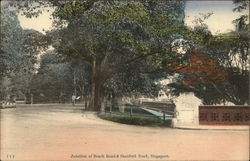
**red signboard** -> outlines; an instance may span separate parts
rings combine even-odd
[[[250,106],[199,106],[199,124],[202,125],[250,125]]]

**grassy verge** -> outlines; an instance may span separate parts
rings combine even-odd
[[[164,123],[161,119],[153,117],[141,117],[135,116],[131,117],[128,115],[120,115],[98,114],[98,118],[99,117],[105,120],[108,120],[120,123],[133,125],[148,126],[170,126],[170,121],[168,120]]]

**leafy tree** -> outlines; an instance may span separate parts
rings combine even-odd
[[[19,60],[22,55],[22,41],[21,37],[22,37],[21,33],[23,32],[19,22],[16,15],[13,13],[9,11],[5,10],[1,10],[1,49],[0,62],[1,66],[0,71],[1,77],[4,76],[12,71],[17,69],[17,68],[20,64],[21,63],[15,60]]]
[[[247,66],[249,42],[246,30],[248,26],[245,15],[234,21],[237,25],[238,30],[235,32],[213,36],[203,21],[209,17],[213,13],[203,14],[201,18],[197,19],[195,28],[191,29],[183,25],[184,13],[184,5],[183,1],[166,1],[156,2],[151,0],[143,1],[101,1],[97,0],[93,1],[59,1],[61,0],[47,1],[34,0],[24,1],[20,0],[9,3],[27,11],[23,12],[27,17],[38,16],[41,12],[40,5],[54,7],[55,11],[53,14],[55,27],[60,30],[53,31],[47,35],[52,41],[57,52],[72,59],[77,59],[87,64],[92,70],[89,75],[91,88],[91,107],[94,111],[99,109],[104,89],[119,92],[119,90],[129,94],[134,88],[139,87],[134,90],[142,92],[147,90],[138,85],[137,79],[148,85],[152,85],[153,80],[159,75],[148,74],[147,66],[154,65],[152,71],[170,64],[174,61],[179,60],[178,67],[180,62],[184,63],[186,74],[181,74],[179,78],[183,82],[187,82],[187,76],[191,82],[185,84],[185,90],[195,91],[199,97],[203,98],[206,104],[219,103],[222,101],[230,101],[236,104],[244,104],[248,97],[246,90],[250,87],[247,82],[248,74]],[[195,54],[191,56],[179,54],[177,50],[182,45],[188,54],[193,49],[198,49],[204,53],[203,59]],[[240,11],[247,9],[247,2],[243,0],[234,2],[240,5],[233,10]],[[225,84],[221,85],[218,80],[218,75],[222,75]],[[195,59],[202,63],[202,68]],[[180,69],[178,68],[174,71],[180,73]],[[124,78],[130,77],[133,82]],[[244,83],[247,88],[241,88]],[[182,87],[176,86],[176,89],[182,89]],[[210,70],[217,71],[212,74]],[[193,65],[188,68],[187,65]],[[143,72],[140,68],[144,68]],[[227,78],[225,73],[228,73]],[[206,61],[207,58],[211,60]]]
[[[41,39],[42,34],[36,31],[32,30],[23,30],[21,27],[17,17],[13,12],[7,10],[6,8],[1,11],[1,41],[0,66],[1,64],[0,73],[0,78],[1,82],[10,82],[7,84],[1,84],[2,98],[9,97],[10,94],[15,95],[18,93],[25,96],[25,93],[29,92],[29,89],[32,78],[35,71],[34,65],[36,62],[36,56],[39,52],[40,48],[37,43],[37,40]]]
[[[248,30],[249,28],[248,17],[245,13],[249,6],[249,2],[244,0],[234,1],[237,6],[232,10],[244,13],[240,17],[232,22],[236,25],[236,29],[234,32],[218,35],[213,38],[208,45],[208,50],[213,56],[217,58],[221,66],[222,66],[227,70],[228,74],[228,79],[229,85],[225,87],[225,91],[229,94],[230,98],[226,101],[230,101],[236,104],[249,104],[249,34]]]
[[[62,103],[69,102],[72,95],[74,92],[78,96],[84,97],[88,95],[89,89],[89,74],[90,70],[88,66],[76,60],[70,61],[65,61],[64,58],[57,54],[53,51],[49,51],[41,56],[40,63],[40,67],[37,73],[32,80],[31,91],[34,95],[34,103],[53,102],[60,102]]]
[[[247,13],[245,14],[240,15],[240,17],[234,20],[233,21],[233,22],[236,26],[236,31],[240,31],[238,32],[245,31],[247,34],[247,30],[249,29],[249,23],[246,22],[249,20],[249,16],[248,15],[247,10],[249,10],[249,1],[245,0],[234,0],[234,4],[237,6],[232,10],[235,12],[243,12]]]
[[[176,94],[183,92],[191,91],[195,93],[199,97],[202,99],[204,104],[213,104],[218,103],[222,101],[229,100],[230,95],[227,94],[223,88],[229,85],[228,78],[228,74],[223,67],[219,66],[219,64],[216,59],[212,59],[209,55],[193,50],[193,51],[178,59],[170,64],[167,69],[175,73],[179,73],[179,77],[176,81],[168,86],[176,88],[172,92]]]
[[[208,59],[212,59],[220,69],[216,75],[220,74],[224,84],[220,83],[219,84],[216,76],[210,77],[206,77],[212,72],[215,74],[213,67],[209,66],[203,61],[201,61],[203,65],[204,70],[208,70],[202,72],[202,77],[196,74],[196,76],[189,77],[190,82],[186,84],[180,82],[185,81],[190,72],[191,71],[196,73],[200,71],[198,71],[186,66],[194,62],[198,59],[194,56],[195,60],[191,61],[184,60],[189,56],[187,55],[180,55],[172,59],[175,61],[180,60],[180,62],[176,62],[172,68],[178,72],[182,71],[178,79],[180,83],[171,84],[171,86],[175,88],[174,92],[178,93],[188,91],[194,91],[199,98],[203,99],[203,104],[213,104],[227,102],[231,102],[235,104],[240,105],[249,103],[249,69],[248,65],[249,57],[249,34],[247,31],[247,27],[246,18],[244,14],[242,19],[242,15],[241,17],[232,22],[237,23],[236,27],[236,31],[228,33],[216,35],[212,35],[203,22],[204,18],[198,20],[199,24],[190,32],[186,35],[192,35],[185,47],[188,52],[186,53],[191,53],[191,49],[198,49],[203,53],[205,53],[204,58]],[[246,9],[247,3],[246,1],[237,1],[238,6],[233,10],[243,11]],[[212,81],[209,81],[205,79],[206,78],[214,78],[212,86],[207,84]],[[179,68],[182,61],[184,68]],[[203,78],[202,82],[196,78]],[[184,70],[188,73],[183,74]],[[188,60],[192,60],[191,56]],[[167,61],[166,66],[167,63],[172,64]]]
[[[215,60],[213,60],[206,55],[198,52],[194,50],[190,54],[186,54],[179,62],[173,62],[170,65],[169,69],[174,71],[178,73],[183,73],[184,75],[183,80],[183,84],[194,86],[204,84],[221,84],[225,83],[227,78],[227,74],[218,64]]]
[[[42,102],[56,102],[60,101],[58,96],[60,96],[64,97],[64,101],[68,101],[73,91],[72,85],[72,81],[71,72],[69,66],[69,64],[60,62],[60,58],[54,53],[53,52],[49,52],[41,56],[41,61],[39,70],[38,68],[38,72],[34,77],[31,87],[32,92],[34,95],[34,101],[35,103]]]
[[[163,59],[169,59],[177,53],[173,50],[172,42],[189,30],[183,25],[184,13],[184,1],[169,1],[155,2],[151,0],[143,1],[78,1],[61,1],[57,0],[53,1],[13,1],[12,4],[27,11],[23,12],[27,17],[36,16],[42,11],[37,9],[40,5],[47,6],[51,6],[55,7],[55,12],[53,13],[55,26],[60,29],[47,35],[52,39],[53,45],[57,52],[70,58],[81,60],[92,66],[91,81],[91,108],[98,111],[103,95],[103,90],[105,83],[109,83],[118,75],[122,73],[127,76],[131,78],[130,72],[135,62],[144,65],[140,68],[143,68],[149,64],[142,62],[146,60],[160,68]],[[138,70],[135,78],[142,78],[143,71]],[[142,80],[146,82],[149,77],[144,75]],[[133,88],[137,88],[136,82],[135,80]],[[121,79],[120,78],[115,80],[118,83]]]
[[[159,79],[159,78],[166,77],[167,74],[161,69],[157,68],[147,61],[145,60],[141,60],[133,63],[131,63],[126,67],[127,68],[122,70],[122,72],[118,73],[106,82],[105,81],[104,87],[105,91],[108,96],[112,95],[112,99],[114,97],[120,96],[131,97],[141,97],[139,96],[153,97],[157,96],[158,92],[160,88],[159,86],[155,84],[155,81]]]
[[[97,111],[100,107],[100,104],[103,97],[103,92],[104,84],[111,79],[114,79],[114,76],[120,73],[126,72],[124,69],[135,61],[144,58],[146,58],[156,65],[160,63],[160,57],[164,57],[169,51],[164,50],[163,47],[167,45],[171,46],[171,39],[174,40],[170,35],[175,31],[178,24],[174,19],[160,12],[150,15],[146,7],[143,3],[135,2],[116,1],[112,2],[100,1],[93,4],[92,8],[73,19],[65,16],[65,14],[59,14],[64,16],[61,19],[68,20],[68,26],[60,31],[54,32],[51,37],[56,38],[54,46],[58,53],[74,58],[79,58],[86,62],[92,66],[92,79],[91,83],[92,87],[91,108]],[[155,25],[156,21],[160,23],[161,27]],[[163,4],[156,4],[156,7],[160,7]],[[155,21],[157,17],[157,13],[160,17]],[[162,44],[159,42],[165,42]]]

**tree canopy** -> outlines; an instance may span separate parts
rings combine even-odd
[[[225,33],[217,35],[212,35],[211,33],[203,22],[203,19],[199,19],[199,25],[195,27],[191,34],[194,35],[194,41],[190,41],[186,44],[187,54],[191,54],[190,56],[186,55],[174,58],[172,64],[168,61],[165,63],[168,69],[174,70],[176,72],[180,73],[177,83],[171,84],[174,88],[173,92],[177,94],[181,92],[190,91],[195,92],[198,97],[202,99],[204,104],[215,104],[229,102],[239,105],[245,104],[249,104],[249,37],[247,19],[247,15],[243,15],[238,19],[237,19],[232,22],[236,24],[236,30],[229,33]],[[247,9],[247,1],[236,1],[237,7],[233,10],[242,12]],[[192,54],[197,48],[203,59],[197,57]],[[200,59],[198,66],[196,62],[198,59]],[[199,67],[199,70],[195,69],[192,67]],[[192,76],[189,75],[191,71]],[[224,79],[217,79],[222,78]]]
[[[167,78],[170,73],[180,73],[176,83],[171,85],[176,93],[188,91],[192,91],[207,104],[212,104],[229,101],[238,104],[245,104],[249,95],[245,90],[249,88],[249,84],[245,83],[247,88],[242,88],[241,84],[247,80],[249,74],[248,61],[249,36],[247,32],[247,16],[243,15],[234,21],[238,30],[234,32],[217,35],[212,35],[204,21],[213,13],[203,14],[195,21],[196,25],[193,29],[184,25],[184,14],[185,2],[181,0],[173,1],[134,0],[132,1],[74,0],[63,1],[59,0],[16,0],[8,3],[28,17],[38,16],[49,7],[53,8],[53,19],[54,29],[47,32],[45,37],[31,30],[23,32],[16,18],[7,21],[9,13],[5,15],[6,19],[3,28],[9,31],[4,34],[6,44],[1,49],[1,53],[5,53],[1,62],[2,66],[2,74],[17,68],[12,65],[8,65],[12,59],[11,55],[16,56],[25,53],[25,59],[31,63],[30,67],[34,66],[35,60],[34,54],[40,49],[45,48],[49,45],[53,46],[56,54],[47,54],[42,59],[42,63],[37,75],[49,77],[53,80],[60,78],[74,90],[90,96],[90,109],[99,110],[102,102],[106,95],[115,94],[133,95],[142,94],[149,96],[155,95],[159,89],[154,82],[158,79],[163,77]],[[235,11],[241,12],[247,8],[246,0],[237,1]],[[11,32],[23,33],[19,36],[28,39],[11,39]],[[21,50],[13,54],[6,45],[18,44],[10,50]],[[63,59],[59,61],[55,56],[59,54]],[[58,73],[67,73],[67,79]],[[51,56],[50,61],[46,63],[46,59]],[[59,76],[52,78],[50,74]],[[61,72],[58,68],[62,68]]]
[[[33,73],[35,72],[35,65],[40,49],[40,45],[36,42],[44,36],[37,31],[33,30],[25,30],[21,27],[18,19],[15,13],[6,9],[1,9],[1,45],[0,62],[1,98],[6,97],[12,93],[13,94],[19,92],[26,93],[29,88]],[[9,85],[7,85],[3,82],[9,82]]]
[[[184,12],[180,6],[185,4],[182,2],[170,2],[158,3],[154,6],[149,6],[148,2],[133,1],[129,2],[125,1],[97,1],[87,10],[80,9],[82,5],[80,2],[69,2],[55,14],[63,21],[67,21],[67,26],[48,34],[52,41],[53,45],[57,52],[70,58],[79,59],[91,65],[92,67],[92,99],[93,109],[97,109],[100,108],[100,100],[103,96],[104,84],[109,84],[116,79],[118,74],[131,72],[132,67],[134,67],[133,63],[138,63],[146,60],[159,67],[161,62],[161,58],[165,57],[169,54],[171,54],[170,50],[172,41],[177,37],[176,34],[177,27],[183,25],[183,19],[177,18],[176,13],[172,15],[172,11],[165,12],[164,10],[168,5],[180,7],[180,10],[175,10],[180,16]],[[132,80],[128,73],[124,75],[128,76],[124,79]],[[150,64],[144,63],[139,63],[145,67]],[[132,88],[141,88],[135,84]],[[73,10],[74,6],[78,6],[76,10]],[[133,70],[138,72],[140,70]],[[109,85],[108,87],[113,87]]]

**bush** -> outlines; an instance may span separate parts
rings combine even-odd
[[[170,126],[171,122],[170,120],[166,120],[165,124],[161,119],[153,117],[140,117],[136,116],[131,117],[128,115],[116,115],[102,114],[98,114],[98,118],[99,117],[103,119],[112,121],[120,123],[133,125],[150,126]]]

